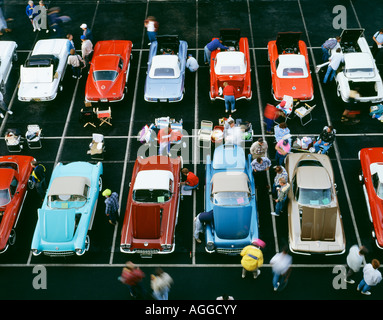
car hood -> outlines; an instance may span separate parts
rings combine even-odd
[[[244,239],[249,235],[251,222],[251,218],[252,206],[226,206],[228,207],[220,206],[215,206],[213,209],[215,231],[218,237],[222,239]]]
[[[112,89],[115,87],[113,86],[117,83],[114,81],[95,81],[97,82],[92,82],[92,86],[93,88],[92,92],[89,90],[88,94],[95,94],[97,91],[98,96],[103,97],[109,96],[113,96]],[[115,96],[117,93],[120,94],[118,92],[115,92]]]
[[[73,238],[75,227],[75,209],[46,210],[40,209],[39,208],[38,213],[40,224],[41,239],[47,242],[64,242],[69,241]]]
[[[159,205],[149,205],[132,205],[133,215],[133,236],[138,239],[158,239],[161,235],[161,209]]]

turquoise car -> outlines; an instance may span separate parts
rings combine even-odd
[[[89,249],[90,241],[88,233],[92,226],[99,194],[102,188],[102,181],[103,167],[102,163],[92,164],[85,162],[74,162],[67,164],[60,163],[54,168],[42,207],[38,211],[38,221],[34,232],[31,249],[33,255],[37,256],[43,253],[49,256],[55,256],[82,255]]]
[[[241,250],[258,238],[258,217],[256,205],[256,200],[254,180],[251,165],[251,154],[246,158],[245,153],[242,147],[235,145],[222,145],[215,149],[212,163],[209,155],[207,156],[206,173],[205,202],[205,210],[209,211],[213,210],[213,222],[206,225],[205,235],[206,239],[206,252],[211,253],[216,252],[231,255],[235,255],[240,254]]]

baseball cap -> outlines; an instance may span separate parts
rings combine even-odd
[[[86,36],[85,35],[81,35],[80,39],[82,40],[86,39]]]
[[[252,241],[252,244],[257,246],[261,248],[264,248],[266,245],[266,243],[260,239],[256,239]]]
[[[102,194],[105,198],[105,196],[110,196],[112,192],[111,191],[110,189],[105,189],[102,193]]]
[[[83,23],[84,24],[81,24],[80,28],[87,28],[87,24]]]

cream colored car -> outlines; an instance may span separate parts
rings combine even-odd
[[[286,158],[286,169],[288,173],[290,186],[288,206],[289,243],[291,251],[295,253],[306,254],[321,254],[332,255],[345,253],[345,236],[335,188],[333,171],[329,157],[327,155],[312,153],[291,153]]]

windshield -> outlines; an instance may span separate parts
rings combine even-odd
[[[249,193],[245,192],[218,192],[213,195],[213,199],[212,200],[214,204],[224,206],[244,206],[249,205],[250,201],[250,198]]]
[[[283,76],[287,77],[291,77],[304,76],[304,70],[301,68],[296,68],[290,67],[292,68],[284,68],[283,71]]]
[[[8,204],[10,201],[11,200],[9,190],[7,189],[2,189],[4,190],[0,190],[0,206],[4,206]]]
[[[171,197],[172,193],[168,190],[134,190],[133,193],[133,200],[137,202],[152,203],[162,203],[168,201]]]
[[[87,198],[81,195],[51,195],[49,198],[49,206],[52,208],[68,209],[69,208],[79,208],[85,205]]]
[[[93,73],[93,77],[95,81],[113,81],[117,78],[118,74],[118,72],[116,71],[94,71]]]
[[[348,68],[347,70],[346,68],[346,73],[374,73],[374,69],[372,68]]]
[[[331,200],[331,189],[309,189],[299,188],[298,193],[298,202],[302,205],[326,205],[330,204]]]

